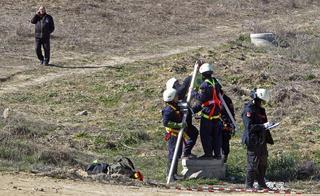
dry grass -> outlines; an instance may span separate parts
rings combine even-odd
[[[274,0],[229,1],[163,1],[159,2],[137,1],[71,1],[60,0],[48,2],[48,11],[55,19],[57,29],[53,37],[54,57],[58,65],[95,64],[103,62],[113,55],[144,54],[150,51],[162,51],[176,45],[181,46],[196,43],[200,45],[204,43],[199,37],[214,34],[216,26],[224,26],[223,35],[236,32],[230,26],[242,23],[244,31],[258,32],[267,31],[275,32],[290,45],[286,48],[257,49],[250,44],[248,35],[244,34],[234,41],[214,47],[200,49],[163,58],[147,60],[122,65],[117,69],[106,69],[90,74],[79,75],[75,74],[1,96],[0,113],[7,106],[17,112],[7,120],[0,118],[1,140],[0,156],[2,167],[10,166],[27,169],[34,168],[45,170],[52,167],[71,167],[82,166],[97,157],[101,160],[109,160],[117,154],[129,155],[148,178],[164,180],[165,155],[166,149],[162,140],[163,132],[160,111],[163,106],[161,96],[166,80],[174,76],[181,80],[189,74],[196,59],[202,59],[215,65],[215,74],[220,79],[225,90],[234,100],[237,116],[237,121],[241,124],[240,114],[244,103],[248,98],[248,91],[257,86],[270,88],[273,92],[273,101],[266,106],[270,120],[281,121],[281,127],[273,132],[276,144],[270,148],[270,153],[275,163],[286,154],[299,155],[297,161],[313,160],[319,164],[319,142],[320,137],[318,113],[320,83],[319,79],[319,40],[316,35],[320,29],[318,23],[309,20],[310,16],[316,17],[317,1],[288,0],[279,2]],[[3,17],[0,23],[0,63],[7,69],[22,63],[28,65],[34,64],[33,39],[33,27],[28,21],[34,12],[38,2],[29,0],[17,4],[13,1],[6,0],[0,10]],[[233,150],[230,159],[229,175],[237,175],[241,181],[244,173],[244,150],[238,142],[240,133],[232,141]],[[36,78],[49,73],[61,72],[56,68],[26,71],[16,77]],[[294,16],[297,24],[287,25],[292,18],[287,13],[300,13]],[[82,110],[89,111],[87,116],[76,116]],[[200,146],[197,146],[196,152],[201,152]],[[275,164],[274,168],[279,169],[280,164]],[[6,82],[15,81],[16,76]]]

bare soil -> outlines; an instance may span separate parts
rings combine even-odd
[[[253,32],[283,30],[287,32],[298,32],[307,31],[312,34],[319,32],[319,7],[316,1],[264,1],[228,1],[224,0],[210,1],[185,1],[181,0],[175,1],[167,0],[159,2],[155,1],[117,0],[108,1],[104,0],[90,2],[81,0],[65,1],[67,0],[48,1],[47,10],[54,17],[56,24],[56,30],[52,37],[52,67],[39,67],[34,50],[33,26],[29,22],[38,5],[38,1],[30,0],[19,2],[11,0],[3,0],[0,7],[0,97],[38,87],[43,91],[47,90],[45,84],[53,81],[71,78],[72,79],[107,69],[119,69],[126,64],[146,60],[152,60],[201,48],[211,49],[230,40],[235,40],[242,34]],[[188,192],[179,192],[172,190],[122,186],[35,176],[28,173],[2,173],[0,180],[0,193],[7,195],[87,195],[91,194],[108,195],[175,195],[196,194]],[[267,64],[273,60],[273,56],[249,56],[251,66],[242,65],[226,68],[223,73],[231,72],[240,78],[240,82],[232,85],[238,87],[227,89],[241,90],[250,88],[249,82],[258,82],[259,74],[246,68]],[[313,80],[305,85],[298,84],[298,90],[279,83],[277,95],[282,95],[283,100],[290,101],[288,108],[295,104],[294,100],[301,100],[304,94],[299,93],[306,89],[311,93],[314,86],[319,85],[319,81]],[[39,145],[51,147],[57,149],[54,142],[60,139],[57,144],[63,143],[65,138],[73,138],[72,128],[56,133],[50,133],[50,138],[41,139]],[[300,132],[305,124],[309,126],[315,121],[301,123],[299,128],[295,126],[293,113],[300,119],[296,107],[291,108],[288,117],[283,120],[288,125],[293,123],[293,127],[286,126],[286,130]],[[304,154],[311,150],[318,149],[317,138],[313,137],[314,132],[306,130],[306,137],[311,143],[299,138]],[[297,60],[289,65],[291,77],[304,77],[293,74],[295,67],[304,66],[296,71],[301,74],[301,68],[318,76],[320,70]],[[218,65],[228,66],[228,58],[242,58],[239,53],[233,54],[231,49],[227,51],[219,51]],[[37,107],[43,108],[40,103],[36,105],[25,103],[15,103],[11,105],[18,111],[22,110],[39,111]],[[278,141],[296,141],[294,137],[282,132],[278,133]],[[89,120],[84,123],[80,120],[69,127],[75,128],[78,124],[92,122],[91,126],[100,128],[101,124]],[[319,103],[319,92],[308,96],[312,103]],[[241,81],[241,74],[255,78],[250,81]],[[45,118],[41,112],[34,114],[39,119]],[[79,150],[88,147],[86,143],[80,143]],[[145,110],[151,107],[160,107],[149,102]],[[282,149],[279,143],[275,151],[280,153]],[[118,111],[114,109],[111,117],[115,118]],[[274,111],[274,116],[279,116],[282,111]],[[53,113],[48,105],[46,114]],[[159,87],[158,80],[151,85]],[[145,154],[159,153],[157,151],[145,152]],[[281,72],[286,73],[288,67],[284,67]],[[304,102],[299,102],[302,112]],[[167,78],[173,74],[163,73]],[[52,116],[50,123],[54,121],[56,116]],[[160,79],[162,83],[166,79]],[[101,122],[105,118],[100,117]],[[66,92],[72,91],[68,88]],[[319,128],[310,127],[315,130]]]

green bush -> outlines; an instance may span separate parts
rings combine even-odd
[[[268,163],[267,175],[266,176],[269,180],[282,181],[288,181],[296,179],[297,162],[296,157],[292,154],[281,154],[280,156],[269,158]]]

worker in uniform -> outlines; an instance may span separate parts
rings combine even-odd
[[[234,133],[235,129],[235,127],[232,122],[224,106],[222,107],[221,118],[223,123],[222,134],[222,152],[224,156],[224,163],[226,163],[230,152],[230,141],[231,137]],[[230,97],[226,95],[222,89],[221,88],[221,92],[224,100],[230,112],[233,117],[234,120],[235,118],[234,107],[232,101]]]
[[[204,155],[198,158],[203,159],[221,159],[222,133],[222,126],[221,115],[222,103],[219,97],[219,93],[221,93],[221,86],[218,82],[216,78],[212,77],[213,71],[212,65],[205,63],[200,67],[199,71],[202,75],[203,82],[200,86],[200,92],[194,92],[194,97],[198,100],[198,104],[193,107],[193,112],[196,113],[201,111],[200,130],[200,137],[202,145],[204,151]],[[212,155],[214,151],[214,156]]]
[[[182,158],[187,159],[193,159],[197,157],[196,155],[192,154],[192,150],[196,143],[199,133],[198,129],[192,124],[192,111],[193,110],[189,109],[186,121],[187,125],[186,132],[190,139],[185,142],[185,144]],[[182,84],[180,84],[178,80],[176,78],[172,78],[168,80],[166,84],[166,88],[173,88],[177,90],[178,97],[179,101],[184,102],[186,102],[187,98],[187,94],[191,84],[192,76],[193,75],[188,75],[184,80]],[[198,65],[198,69],[195,78],[193,89],[197,90],[201,84],[202,82],[202,78],[198,71],[200,66],[203,64],[203,60],[197,60],[196,63]]]
[[[163,95],[163,99],[166,104],[165,108],[162,111],[162,116],[163,124],[166,130],[165,138],[163,138],[167,141],[168,155],[167,170],[167,174],[168,176],[169,172],[175,149],[178,135],[180,130],[181,129],[186,127],[186,123],[182,123],[183,112],[181,112],[179,107],[178,104],[178,98],[176,90],[172,88],[169,88],[164,91]],[[181,178],[182,177],[177,175],[177,169],[178,165],[176,161],[173,170],[173,178],[174,180],[181,179]],[[183,145],[182,141],[180,147],[179,145],[178,156],[176,157],[180,158],[182,153],[182,143]],[[189,140],[189,139],[188,135],[184,132],[183,136],[183,140],[185,141]]]
[[[246,144],[247,150],[247,165],[246,188],[253,189],[254,180],[257,179],[258,183],[260,189],[268,188],[265,182],[264,178],[266,173],[267,165],[268,152],[267,148],[267,144],[274,144],[269,128],[270,124],[268,121],[265,109],[262,107],[262,103],[269,100],[269,95],[267,89],[254,89],[250,95],[252,100],[244,104],[244,108],[242,114],[242,118],[245,130],[242,136],[242,143]]]

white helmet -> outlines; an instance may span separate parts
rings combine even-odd
[[[174,99],[176,95],[176,90],[172,88],[170,88],[166,89],[163,93],[163,100],[166,102],[170,102],[170,101],[174,100]]]
[[[268,102],[270,98],[269,91],[266,89],[259,88],[257,89],[256,90],[256,94],[257,98],[258,98],[267,102],[267,100]]]
[[[166,83],[166,89],[173,88],[174,84],[177,80],[177,79],[173,77],[174,78],[170,78]]]
[[[213,73],[213,69],[212,65],[208,63],[205,63],[201,65],[199,71],[201,74],[205,72],[212,71]]]

